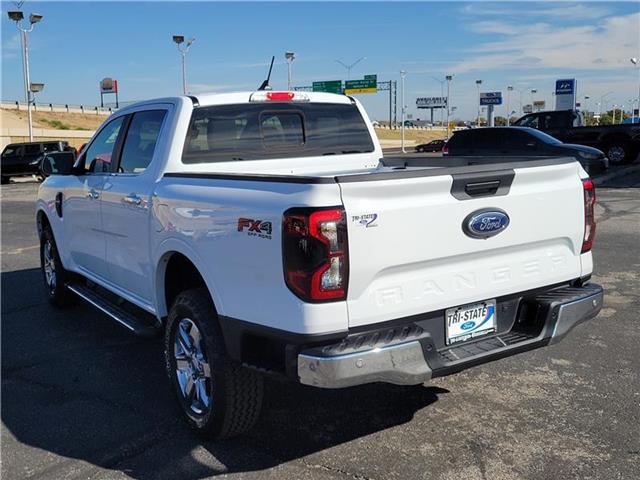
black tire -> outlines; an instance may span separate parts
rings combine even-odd
[[[632,160],[630,145],[628,141],[622,139],[618,140],[613,140],[607,145],[606,150],[606,154],[609,160],[612,165],[622,165],[627,163]]]
[[[227,355],[215,308],[207,290],[203,288],[186,290],[179,294],[170,311],[165,330],[165,364],[168,375],[182,412],[190,426],[199,434],[209,438],[221,439],[236,436],[251,429],[259,417],[263,396],[263,377],[258,373],[243,367]],[[184,352],[176,342],[180,325],[195,325],[201,339],[198,353],[195,348],[191,351],[190,359],[185,359]],[[182,376],[183,382],[191,381],[193,395],[200,399],[208,394],[209,403],[188,398],[179,380],[177,356],[182,356],[182,365],[188,364],[195,376]],[[201,363],[193,364],[196,357],[209,366],[210,378],[198,372]],[[205,394],[201,394],[197,384],[204,385]]]
[[[40,247],[41,268],[49,302],[56,307],[60,308],[65,307],[72,303],[71,292],[65,287],[69,277],[69,273],[65,270],[60,259],[55,240],[51,230],[48,226],[44,228],[41,236]],[[51,268],[50,274],[52,270],[53,276],[48,275],[48,268]]]

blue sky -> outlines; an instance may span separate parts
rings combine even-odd
[[[614,91],[604,99],[609,104],[629,104],[629,99],[637,97],[640,70],[629,62],[629,57],[640,57],[640,2],[411,2],[299,3],[145,2],[34,2],[27,0],[21,10],[44,14],[44,19],[30,36],[31,80],[47,83],[37,100],[41,102],[99,105],[98,81],[106,75],[118,79],[122,100],[137,100],[177,94],[181,91],[180,56],[170,37],[174,33],[197,38],[188,56],[188,81],[193,92],[247,90],[256,88],[264,78],[271,55],[277,55],[271,84],[276,88],[286,88],[285,50],[293,50],[298,54],[293,66],[294,85],[307,85],[316,80],[345,79],[346,71],[335,60],[349,63],[366,56],[352,71],[352,79],[376,73],[379,80],[399,79],[399,70],[406,69],[406,103],[415,118],[427,116],[414,108],[416,96],[440,95],[440,84],[431,78],[454,74],[451,97],[459,118],[473,118],[477,109],[476,79],[483,79],[483,91],[505,91],[509,83],[522,92],[523,103],[530,103],[532,87],[538,90],[535,99],[551,102],[554,79],[576,77],[580,96],[590,95],[587,105],[591,109],[604,93]],[[2,76],[1,95],[3,100],[23,99],[23,89],[19,40],[15,26],[5,14],[16,7],[12,2],[1,2]],[[382,120],[388,117],[387,95],[383,93],[359,96],[373,117]],[[511,108],[518,108],[520,93],[514,92]],[[505,105],[497,113],[505,114]]]

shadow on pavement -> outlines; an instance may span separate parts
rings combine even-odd
[[[11,456],[3,456],[3,472],[10,477],[22,477],[25,466],[45,478],[60,478],[70,467],[63,457],[78,459],[104,469],[119,471],[134,478],[201,478],[223,473],[263,470],[411,421],[416,412],[434,403],[447,390],[431,387],[402,387],[380,384],[341,390],[321,390],[273,380],[267,382],[265,407],[259,424],[247,435],[224,442],[203,441],[191,433],[182,421],[164,374],[161,342],[157,339],[146,340],[134,337],[90,307],[79,304],[66,310],[56,310],[46,302],[40,270],[30,269],[2,273],[2,422],[15,438],[12,445],[3,442],[4,452],[12,451]],[[41,450],[25,449],[21,444]]]

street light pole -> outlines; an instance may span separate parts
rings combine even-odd
[[[346,64],[339,60],[334,60],[338,63],[344,67],[347,71],[347,80],[350,80],[350,73],[352,68],[359,63],[367,58],[368,57],[362,57],[357,60],[351,64]]]
[[[432,76],[431,78],[436,81],[440,83],[441,87],[441,97],[444,97],[444,83],[446,82],[446,78],[445,80],[440,80],[439,78],[435,77]],[[443,115],[444,113],[442,108],[440,108],[440,118],[441,126],[443,126]]]
[[[402,153],[406,153],[405,146],[405,115],[406,111],[405,98],[405,83],[406,71],[402,70],[400,71],[401,81],[401,97],[402,107],[401,112],[402,116],[401,123],[402,121],[401,130],[401,147]]]
[[[28,129],[29,141],[33,142],[33,127],[31,106],[32,102],[32,94],[31,89],[28,46],[28,35],[34,28],[35,24],[42,20],[43,16],[38,14],[30,13],[29,20],[30,24],[29,28],[22,27],[22,20],[24,19],[24,15],[22,11],[9,11],[8,14],[9,19],[16,22],[16,26],[20,32],[22,52],[24,85],[25,91],[25,100],[27,104]]]
[[[478,98],[477,118],[476,122],[476,126],[480,127],[480,117],[481,113],[480,98],[480,85],[482,84],[482,80],[479,79],[475,81],[475,82],[477,86]]]
[[[638,107],[638,114],[640,118],[640,75],[639,73],[638,95],[637,101]],[[637,57],[633,57],[629,60],[634,66],[640,67],[640,61]],[[635,122],[635,111],[632,102],[631,106],[632,112],[632,124],[636,123]],[[638,70],[640,73],[640,68]]]
[[[510,126],[510,99],[510,94],[514,89],[513,85],[509,85],[508,87],[507,85],[507,113],[506,126]]]
[[[286,53],[285,51],[285,59],[287,60],[288,66],[288,91],[292,91],[292,65],[293,61],[295,58],[295,53],[291,51],[287,51]]]
[[[445,80],[446,78],[447,84],[447,88],[446,107],[447,111],[446,118],[446,122],[447,140],[449,137],[449,126],[450,104],[450,88],[451,82],[453,78],[453,75],[446,75]]]
[[[185,41],[185,37],[181,35],[173,35],[173,40],[177,45],[179,51],[181,55],[182,70],[182,74],[183,94],[187,96],[188,90],[187,82],[186,61],[186,55],[196,38],[192,38],[187,41],[185,48],[182,48],[180,45]]]

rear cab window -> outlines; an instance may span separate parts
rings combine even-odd
[[[196,108],[193,112],[185,143],[182,159],[184,164],[337,155],[373,152],[374,145],[364,120],[356,106],[351,104],[304,103],[283,103],[222,105]]]

